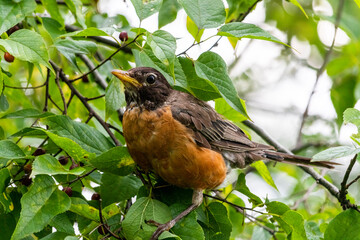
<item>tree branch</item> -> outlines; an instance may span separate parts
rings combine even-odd
[[[342,207],[345,210],[349,208],[353,208],[359,211],[356,205],[350,203],[350,201],[346,198],[347,190],[347,182],[353,167],[355,163],[357,158],[357,153],[352,159],[344,175],[343,181],[341,183],[341,187],[339,195],[339,200]]]
[[[83,104],[88,110],[90,114],[94,116],[103,127],[116,145],[117,146],[121,145],[121,144],[117,139],[113,133],[112,133],[107,124],[93,109],[87,101],[85,97],[74,87],[70,80],[66,77],[61,68],[57,66],[54,62],[50,60],[51,61],[49,61],[56,73],[58,70],[60,78],[66,83],[71,90],[74,95],[76,95]]]
[[[311,168],[303,166],[299,166],[300,168],[314,178],[316,182],[324,187],[335,197],[339,200],[339,190],[336,186],[329,182],[323,177],[321,175]],[[274,139],[267,133],[262,129],[253,123],[247,120],[243,122],[243,123],[250,128],[266,141],[269,144],[273,146],[278,150],[286,153],[291,154],[293,153],[279,143]]]

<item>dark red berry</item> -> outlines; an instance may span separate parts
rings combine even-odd
[[[4,57],[5,60],[10,63],[14,61],[15,57],[14,59],[14,56],[7,52],[5,52]]]
[[[82,81],[85,83],[88,83],[89,81],[88,76],[86,75],[82,77]]]
[[[32,181],[32,178],[29,177],[29,175],[25,174],[21,180],[21,182],[24,186],[28,186],[31,185]]]
[[[70,157],[64,156],[60,156],[58,160],[59,161],[61,165],[66,165],[68,162],[68,158]]]
[[[127,41],[128,40],[128,36],[127,32],[124,31],[119,34],[119,39],[122,41]]]
[[[78,167],[80,166],[77,164],[76,164],[73,163],[70,167],[69,169],[71,170]]]
[[[70,187],[64,187],[62,191],[65,192],[70,198],[72,195],[72,188]]]
[[[24,171],[26,174],[30,174],[32,171],[32,164],[28,163],[29,164],[24,165]]]
[[[91,200],[96,200],[97,201],[101,199],[100,194],[98,193],[94,193],[91,198]]]
[[[39,156],[44,154],[47,152],[45,150],[41,148],[37,148],[32,155],[35,156]]]
[[[108,228],[109,230],[109,226],[106,224],[102,225],[100,225],[97,230],[98,230],[98,233],[102,235],[105,235],[109,233]]]

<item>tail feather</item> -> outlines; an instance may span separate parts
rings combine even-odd
[[[311,161],[311,158],[294,155],[279,152],[267,151],[265,149],[264,153],[264,157],[267,159],[272,160],[279,162],[284,162],[297,165],[304,166],[314,166],[324,168],[333,169],[335,165],[340,165],[340,164],[332,162],[326,161]]]

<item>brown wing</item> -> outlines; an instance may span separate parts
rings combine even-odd
[[[272,147],[257,143],[252,142],[241,129],[229,121],[222,118],[213,108],[203,101],[197,99],[191,95],[182,92],[174,91],[169,98],[167,102],[171,107],[172,113],[174,118],[189,128],[193,132],[195,140],[199,146],[208,148],[220,152],[227,161],[232,165],[242,168],[254,161],[266,158],[264,154],[264,150],[275,150]]]
[[[315,166],[328,168],[332,168],[337,163],[327,162],[311,162],[311,158],[302,157],[278,152],[273,147],[258,143],[252,142],[241,129],[229,121],[224,119],[210,106],[206,103],[197,99],[191,95],[181,92],[173,91],[166,103],[170,105],[173,117],[186,126],[193,132],[194,139],[199,146],[208,148],[221,153],[227,163],[234,167],[243,168],[255,161],[265,159],[305,166]]]

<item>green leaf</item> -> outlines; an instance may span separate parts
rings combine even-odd
[[[25,29],[22,29],[15,32],[8,38],[4,40],[0,38],[0,45],[4,47],[8,52],[16,58],[33,63],[38,63],[42,64],[51,69],[52,69],[49,63],[49,57],[45,43],[41,35],[33,31]]]
[[[228,9],[226,22],[230,22],[234,20],[236,20],[245,13],[255,4],[257,0],[227,0],[229,7]],[[255,6],[254,8],[251,10],[254,10]]]
[[[176,19],[177,13],[178,11],[181,7],[177,1],[178,0],[163,0],[163,2],[159,11],[158,20],[158,28],[160,28],[172,22]]]
[[[245,106],[244,101],[239,98],[236,91],[234,86],[229,76],[228,76],[226,63],[224,61],[218,54],[211,52],[204,52],[195,62],[195,69],[198,76],[208,80],[215,84],[219,91],[222,97],[226,100],[229,105],[242,114],[246,117],[248,117]]]
[[[191,0],[177,0],[183,7],[188,16],[191,18],[200,29],[211,28],[215,28],[219,26],[225,22],[226,14],[224,5],[221,0],[199,0],[195,1]]]
[[[169,208],[163,203],[159,201],[147,197],[143,197],[138,199],[130,208],[122,224],[123,229],[123,233],[126,239],[130,240],[137,239],[150,239],[151,236],[156,229],[156,226],[146,224],[144,221],[153,220],[159,223],[164,223],[172,219]]]
[[[218,202],[211,202],[207,207],[206,205],[205,210],[206,218],[204,223],[204,219],[199,219],[201,225],[202,225],[205,237],[206,240],[216,240],[229,239],[231,232],[232,228],[230,220],[229,220],[227,211],[226,207],[222,204]]]
[[[56,0],[43,0],[41,1],[44,6],[49,13],[51,17],[63,26],[64,26],[64,20],[60,13],[58,5]]]
[[[310,222],[306,221],[304,225],[306,234],[308,240],[322,240],[323,238],[323,233],[321,232],[319,227],[317,223],[313,222]]]
[[[61,240],[68,239],[69,234],[68,233],[57,231],[59,232],[54,232],[50,234],[43,238],[40,239],[42,240]],[[78,238],[75,239],[78,240]]]
[[[87,151],[93,153],[100,154],[107,150],[115,146],[103,135],[103,134],[96,129],[86,124],[80,122],[72,121],[69,117],[56,115],[57,116],[51,116],[44,119],[42,121],[44,124],[49,126],[49,130],[57,135],[71,139],[78,144]]]
[[[290,2],[299,8],[305,16],[307,18],[309,18],[302,6],[301,6],[297,0],[289,0],[289,2]]]
[[[71,170],[65,169],[63,165],[60,164],[58,160],[54,157],[46,154],[47,155],[42,155],[37,157],[33,163],[31,176],[33,176],[41,174],[51,175],[64,174],[81,175],[85,170],[84,168],[80,167],[75,168]]]
[[[109,36],[109,34],[104,31],[94,27],[91,27],[86,29],[72,32],[61,35],[61,37],[79,37],[96,36]]]
[[[11,141],[9,140],[4,140],[0,141],[0,158],[11,159],[15,159],[24,158],[25,156],[24,152],[22,151],[20,147]]]
[[[248,197],[250,198],[250,200],[255,206],[263,204],[262,200],[257,196],[255,194],[251,193],[249,189],[246,185],[246,182],[244,173],[241,173],[238,178],[235,189],[236,190]]]
[[[115,77],[114,76],[108,85],[105,91],[105,106],[106,110],[105,119],[106,120],[116,111],[122,107],[126,103],[125,100],[124,88],[119,79]]]
[[[352,108],[349,108],[345,110],[343,114],[343,120],[345,124],[347,123],[351,123],[358,127],[359,129],[360,125],[360,111],[356,109]]]
[[[197,218],[196,211],[193,211],[185,217],[178,222],[171,230],[172,231],[183,240],[190,240],[194,239],[201,240],[205,239],[204,232],[202,229],[201,225],[197,222]],[[178,203],[170,206],[171,211],[173,218],[175,217],[185,210],[188,206],[187,206],[183,204],[178,204]]]
[[[72,197],[71,200],[71,206],[69,210],[72,212],[89,219],[93,221],[100,222],[99,217],[99,212],[96,208],[89,205],[88,204],[86,201],[80,198]]]
[[[52,39],[56,39],[57,38],[63,34],[67,33],[66,32],[62,25],[58,22],[52,18],[43,17],[42,20],[43,24],[45,28],[48,32],[52,38]]]
[[[175,57],[176,45],[176,41],[174,37],[169,33],[165,31],[161,30],[158,30],[153,33],[148,35],[147,43],[150,47],[152,49],[153,53],[167,68],[171,76],[175,77],[174,74],[174,63],[176,56]]]
[[[101,171],[110,173],[122,176],[128,175],[130,173],[134,170],[135,164],[128,152],[127,148],[125,147],[117,146],[119,147],[114,147],[95,158],[94,159],[90,159],[90,163]]]
[[[83,5],[81,0],[66,0],[63,2],[65,2],[69,9],[73,14],[76,18],[78,22],[84,29],[86,28],[85,19],[82,13],[82,7]]]
[[[238,22],[232,22],[222,26],[217,34],[217,35],[229,37],[233,37],[241,39],[242,38],[247,38],[264,40],[271,41],[273,42],[282,44],[289,47],[288,45],[282,42],[277,38],[273,36],[269,33],[260,28],[253,24]]]
[[[12,234],[14,230],[16,225],[16,221],[14,216],[10,214],[0,214],[0,235],[2,239],[10,239]]]
[[[264,179],[266,183],[267,183],[271,186],[277,190],[278,190],[275,184],[267,167],[263,161],[257,161],[251,164],[251,166],[255,168],[263,179]]]
[[[9,195],[6,190],[10,181],[10,174],[7,168],[4,168],[0,170],[0,202],[6,214],[14,210],[14,206],[12,201]],[[1,209],[0,207],[0,212],[2,212]],[[1,229],[0,231],[1,233]]]
[[[150,16],[154,14],[159,11],[163,0],[145,0],[147,1],[139,0],[131,0],[131,1],[140,20],[141,21]]]
[[[1,1],[0,2],[0,35],[7,30],[23,20],[25,17],[32,14],[36,7],[36,4],[34,0],[27,0],[17,1],[7,0],[3,0]]]
[[[190,17],[187,17],[186,26],[187,29],[190,34],[194,37],[195,41],[199,43],[203,34],[204,30],[205,29],[199,29],[197,25],[192,21]]]
[[[34,182],[27,193],[25,193],[21,199],[21,204],[22,206],[19,220],[16,227],[11,239],[14,240],[21,239],[31,234],[31,233],[35,233],[43,229],[51,220],[55,216],[66,211],[70,208],[70,198],[62,191],[58,190],[57,186],[54,181],[50,176],[42,175],[38,175],[34,180]]]
[[[133,197],[137,194],[139,189],[142,185],[140,179],[135,176],[131,175],[125,176],[119,176],[109,173],[103,173],[101,180],[100,192],[103,202],[103,207],[115,202],[120,202],[129,199]]]
[[[355,97],[354,90],[356,86],[357,78],[357,76],[353,75],[349,75],[347,76],[339,78],[336,78],[334,82],[330,93],[331,95],[331,99],[337,114],[337,121],[336,121],[339,127],[342,125],[343,119],[343,112],[348,108],[353,108],[356,102],[357,101]]]
[[[243,214],[233,207],[228,205],[224,205],[227,207],[229,214],[229,218],[232,224],[232,237],[238,236],[241,232],[242,233],[245,227],[245,217]],[[245,204],[243,200],[238,196],[234,193],[229,193],[226,198],[228,201],[241,207],[245,207]]]
[[[152,67],[156,69],[162,73],[169,83],[171,85],[177,87],[177,86],[181,88],[187,89],[187,82],[185,74],[178,59],[179,58],[176,58],[174,63],[174,67],[175,79],[171,72],[169,72],[169,68],[155,56],[152,50],[148,44],[144,44],[146,45],[142,48],[140,52],[135,51],[134,49],[135,55],[138,55],[140,62],[141,63],[136,65],[139,66],[143,66]]]
[[[97,49],[97,45],[93,42],[84,40],[80,40],[76,41],[71,39],[59,39],[55,41],[54,45],[59,51],[62,54],[75,66],[77,66],[76,59],[75,60],[76,54],[89,54],[94,53]]]
[[[232,121],[233,122],[238,123],[242,122],[247,119],[244,115],[240,114],[239,112],[234,110],[223,98],[219,98],[215,100],[215,109],[216,111],[227,119]]]
[[[95,154],[94,153],[90,153],[82,148],[80,145],[71,139],[66,137],[62,137],[49,131],[43,130],[52,141],[60,148],[64,151],[70,156],[77,162],[84,162],[88,160],[93,158]]]
[[[360,148],[355,148],[348,146],[338,146],[340,147],[335,147],[327,149],[313,156],[312,161],[327,161],[347,156],[354,155],[360,152]]]
[[[55,227],[58,232],[63,232],[69,234],[74,234],[74,230],[73,225],[68,216],[65,212],[54,217],[49,224],[54,227]]]
[[[5,93],[1,93],[0,96],[0,113],[1,111],[5,111],[9,108],[9,104],[5,95],[3,94]]]
[[[329,224],[324,235],[324,239],[327,240],[339,239],[354,240],[360,240],[360,213],[353,209],[349,209],[345,211],[336,216]]]
[[[1,117],[1,119],[10,118],[41,118],[49,116],[54,114],[47,112],[42,112],[37,109],[31,108],[27,108],[29,109],[23,109],[10,113],[7,114]]]
[[[189,58],[179,57],[179,60],[184,73],[185,73],[187,81],[187,86],[196,97],[204,101],[214,100],[212,99],[220,98],[221,96],[215,85],[211,82],[205,79],[201,78],[196,75],[195,69],[193,63]],[[240,115],[239,113],[237,112]]]
[[[292,210],[288,210],[290,211],[286,211],[281,217],[282,220],[288,224],[291,228],[291,232],[287,234],[291,235],[291,239],[298,240],[307,240],[307,239],[304,226],[304,220],[302,215]]]

